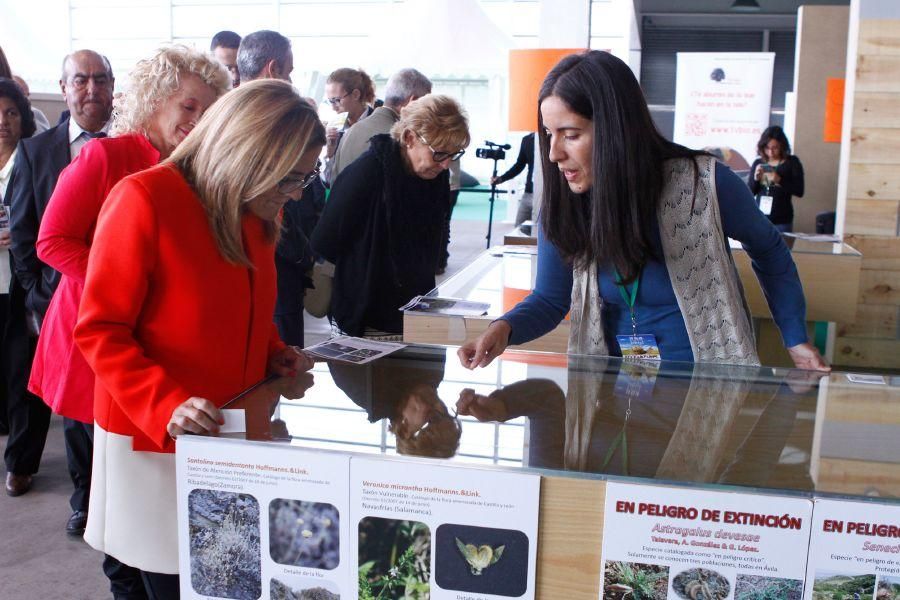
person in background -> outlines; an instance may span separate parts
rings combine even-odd
[[[230,88],[225,70],[213,59],[199,51],[176,45],[159,50],[150,58],[139,61],[130,74],[128,91],[116,98],[111,137],[95,140],[86,145],[76,159],[61,174],[42,220],[36,246],[39,259],[60,273],[61,279],[48,308],[39,338],[28,389],[43,399],[53,412],[64,417],[70,456],[70,472],[76,488],[69,502],[73,512],[66,533],[82,536],[88,515],[94,431],[94,375],[74,343],[73,334],[87,269],[89,252],[99,212],[111,188],[125,176],[149,168],[168,156],[195,126],[207,108]],[[113,588],[114,595],[124,592]]]
[[[231,84],[232,88],[237,88],[240,84],[241,79],[237,64],[237,57],[238,51],[241,41],[241,36],[232,31],[224,30],[215,34],[212,39],[210,45],[210,50],[214,58],[223,66],[227,69],[231,77]]]
[[[816,348],[807,341],[803,292],[794,262],[780,235],[756,207],[745,184],[710,155],[675,144],[663,138],[654,125],[638,82],[626,64],[607,52],[591,51],[563,58],[544,79],[539,96],[539,139],[543,160],[544,204],[539,216],[537,279],[533,293],[494,323],[477,340],[463,345],[457,353],[464,367],[471,368],[487,365],[510,344],[521,344],[551,331],[571,311],[570,354],[623,355],[623,346],[637,355],[655,354],[666,360],[759,365],[749,313],[726,238],[744,243],[791,358],[799,368],[829,370]]]
[[[313,248],[326,260],[336,265],[329,315],[336,333],[385,339],[397,339],[402,333],[402,314],[398,309],[415,296],[427,293],[435,284],[435,267],[438,263],[441,235],[448,203],[449,186],[447,170],[451,161],[462,156],[470,141],[467,116],[459,104],[447,96],[429,94],[407,105],[388,135],[377,135],[371,139],[369,150],[344,170],[332,189],[327,205],[312,237]]]
[[[241,40],[237,55],[237,65],[240,81],[245,82],[260,79],[277,79],[291,82],[291,74],[294,68],[293,57],[290,40],[277,32],[269,30],[260,30],[247,35]]]
[[[50,128],[50,124],[48,119],[44,113],[39,108],[32,106],[31,109],[34,117],[36,128],[36,133],[42,133]],[[21,77],[17,75],[13,75],[12,78],[19,87],[22,90],[26,97],[30,99],[30,89],[26,81]]]
[[[8,79],[12,79],[12,71],[10,65],[6,56],[1,47],[0,48],[0,77]]]
[[[326,100],[337,114],[346,113],[346,119],[341,128],[333,127],[327,128],[326,162],[323,177],[326,184],[332,185],[336,177],[333,173],[334,158],[339,148],[342,136],[361,120],[367,118],[374,110],[371,105],[375,98],[375,90],[374,83],[365,71],[349,68],[341,68],[332,72],[326,80],[325,90]]]
[[[30,98],[30,91],[27,84],[23,78],[13,73],[4,52],[0,46],[0,78],[13,79],[18,85],[27,98]],[[37,128],[36,133],[41,133],[50,127],[49,121],[44,113],[33,105],[31,108],[34,118],[35,124]]]
[[[303,304],[306,288],[311,285],[307,273],[313,267],[314,259],[308,239],[322,209],[314,200],[320,199],[324,205],[324,192],[323,186],[318,177],[321,167],[317,162],[314,174],[304,187],[313,186],[308,191],[304,191],[304,202],[286,204],[281,223],[281,234],[276,250],[277,287],[278,291],[274,316],[274,320],[283,341],[291,345],[304,346],[304,327]],[[244,82],[261,79],[280,79],[290,82],[290,73],[293,68],[293,58],[289,40],[274,31],[259,31],[245,36],[238,54],[238,61]]]
[[[501,175],[491,178],[490,185],[498,185],[516,177],[527,167],[527,171],[524,192],[519,201],[514,226],[519,227],[524,222],[533,218],[533,177],[535,148],[534,143],[536,135],[532,132],[523,137],[520,146],[518,155],[515,164]]]
[[[123,179],[112,190],[102,207],[93,242],[74,338],[96,377],[94,478],[85,540],[92,546],[140,570],[150,599],[179,598],[178,530],[174,449],[179,435],[215,433],[224,421],[219,407],[269,374],[293,376],[312,367],[313,359],[281,341],[272,322],[276,291],[274,255],[281,211],[286,202],[299,199],[304,185],[313,175],[317,159],[325,142],[325,132],[315,112],[283,81],[257,81],[243,84],[213,105],[191,134],[162,164]]]
[[[758,157],[751,166],[748,184],[761,210],[780,232],[792,232],[794,213],[792,202],[792,196],[802,197],[804,193],[804,176],[802,164],[796,156],[791,154],[790,145],[781,127],[773,125],[764,131],[757,145]]]
[[[29,138],[37,131],[28,98],[11,79],[0,77],[0,199],[3,203],[0,219],[0,435],[9,434],[8,407],[8,398],[11,391],[8,384],[9,374],[14,371],[25,371],[23,377],[27,378],[28,337],[24,327],[25,322],[23,297],[20,293],[15,304],[21,314],[10,319],[10,296],[12,277],[9,249],[11,242],[8,204],[5,200],[19,141],[24,138]],[[20,407],[24,401],[20,399],[12,404]],[[5,60],[0,49],[0,61]],[[19,388],[16,393],[24,393],[24,389]],[[18,332],[15,324],[21,325]],[[14,328],[8,332],[10,324]]]
[[[32,356],[42,321],[59,280],[59,273],[38,259],[35,246],[42,218],[61,172],[80,152],[90,139],[106,135],[111,114],[114,79],[109,62],[101,55],[91,50],[79,50],[64,58],[60,87],[70,115],[63,122],[43,133],[20,142],[8,192],[11,212],[12,253],[16,285],[20,285],[25,296],[25,319],[31,338],[31,349],[25,356]],[[5,454],[7,473],[7,493],[16,496],[26,493],[31,487],[33,474],[37,472],[49,425],[50,409],[37,397],[26,391],[31,361],[28,357],[28,368],[21,371],[22,379],[9,382],[18,389],[9,399],[24,399],[18,407],[10,406],[10,425],[12,432]],[[75,422],[64,421],[64,430],[70,472],[76,472],[82,464],[76,458],[89,452],[90,439]],[[65,530],[76,532],[84,523],[74,512]]]
[[[424,75],[415,69],[407,68],[398,71],[391,76],[384,89],[384,104],[374,109],[370,115],[343,133],[331,164],[331,177],[335,181],[342,170],[365,152],[369,146],[369,141],[374,135],[390,133],[391,128],[399,119],[402,108],[412,101],[431,93],[433,83]]]

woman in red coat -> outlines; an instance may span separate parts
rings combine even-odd
[[[152,58],[140,61],[131,73],[128,91],[116,100],[116,109],[111,138],[92,140],[61,175],[43,218],[36,246],[39,258],[63,275],[48,309],[39,338],[28,389],[47,403],[54,412],[63,416],[69,471],[74,487],[70,500],[72,514],[66,526],[67,534],[82,536],[85,527],[91,478],[94,375],[75,346],[72,335],[84,283],[90,246],[100,209],[111,188],[125,176],[153,166],[166,157],[194,127],[206,109],[229,88],[227,72],[215,61],[201,52],[182,46],[172,46],[158,51]],[[118,578],[114,567],[106,566],[116,589]]]
[[[281,208],[316,177],[315,162],[325,142],[325,132],[316,114],[286,82],[268,80],[246,83],[216,103],[193,132],[162,165],[125,178],[113,188],[101,211],[92,246],[75,335],[76,342],[96,375],[94,467],[86,542],[141,571],[150,597],[177,598],[178,564],[174,449],[177,435],[217,431],[222,416],[218,407],[270,373],[287,374],[313,366],[310,358],[279,340],[273,321],[276,286],[274,252]]]

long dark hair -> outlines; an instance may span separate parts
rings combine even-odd
[[[36,132],[36,125],[31,107],[30,102],[18,85],[11,79],[0,77],[0,98],[5,97],[10,99],[15,105],[20,114],[21,120],[21,139],[29,138]]]
[[[548,74],[540,88],[538,117],[544,191],[540,222],[543,233],[560,251],[564,259],[582,267],[595,263],[615,267],[625,282],[634,281],[643,266],[655,255],[651,242],[652,228],[664,183],[663,161],[670,158],[692,158],[706,153],[689,149],[666,140],[655,127],[639,84],[626,64],[608,52],[590,51],[565,57]],[[574,112],[593,121],[592,181],[590,191],[580,195],[571,192],[559,169],[549,159],[549,138],[540,115],[540,103],[550,96],[558,97]]]
[[[0,77],[11,79],[12,77],[12,73],[11,68],[7,59],[1,47],[0,48]]]
[[[791,154],[791,148],[788,140],[783,130],[780,126],[770,126],[762,133],[757,145],[758,156],[764,160],[768,160],[765,149],[769,142],[773,139],[778,142],[781,148],[781,159],[787,159]]]

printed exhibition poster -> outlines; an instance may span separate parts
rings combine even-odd
[[[359,577],[357,595],[349,595],[349,599],[370,600],[378,598],[419,598],[463,600],[494,600],[510,598],[534,599],[540,480],[538,475],[455,467],[451,468],[428,462],[414,463],[353,457],[351,464],[350,494],[353,525],[351,547]]]
[[[349,537],[348,502],[349,456],[295,448],[288,445],[257,443],[182,435],[178,440],[176,457],[178,484],[179,555],[182,598],[274,599],[307,597],[326,600],[350,597],[348,587],[355,580],[350,571]]]
[[[674,487],[624,484],[609,481],[606,490],[602,551],[600,600],[626,600],[639,597],[648,600],[750,599],[775,598],[782,600],[802,600],[812,514],[812,502],[805,499]]]
[[[825,499],[815,499],[805,600],[828,600],[835,598],[891,600],[900,597],[900,505],[889,505],[866,502],[855,502]]]
[[[721,158],[734,170],[747,170],[757,155],[756,147],[761,134],[769,125],[774,61],[774,53],[688,53],[678,52],[677,57],[675,110],[673,140],[690,148],[727,148],[739,153],[741,161],[725,152]]]

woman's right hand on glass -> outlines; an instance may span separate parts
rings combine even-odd
[[[755,169],[754,173],[754,177],[756,181],[760,181],[762,179],[763,173],[763,166],[762,164],[758,164]]]
[[[168,434],[173,438],[188,432],[198,434],[213,433],[218,432],[220,424],[224,424],[224,418],[220,410],[209,400],[197,397],[191,397],[176,408],[173,412],[167,427]]]
[[[461,346],[457,353],[463,367],[470,369],[478,367],[485,367],[504,351],[508,344],[511,328],[507,321],[499,320],[493,322],[485,332],[476,339]]]

